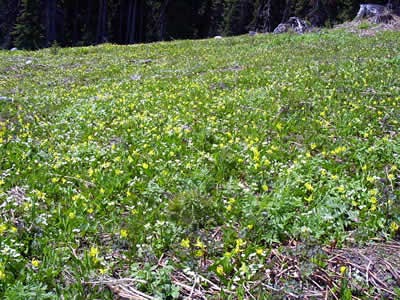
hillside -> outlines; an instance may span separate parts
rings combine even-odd
[[[384,32],[362,37],[342,30],[334,30],[302,35],[262,35],[192,41],[163,42],[145,45],[119,46],[109,44],[80,48],[53,48],[37,51],[0,51],[0,297],[7,299],[59,299],[112,299],[114,294],[129,299],[176,298],[184,296],[195,299],[270,299],[316,297],[371,299],[375,294],[395,299],[400,267],[398,259],[400,214],[400,81],[400,41],[398,32]],[[375,265],[377,260],[388,264]]]

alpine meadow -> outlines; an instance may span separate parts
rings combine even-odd
[[[372,299],[378,295],[386,299],[399,298],[400,252],[400,39],[397,31],[368,32],[370,24],[360,23],[358,30],[368,34],[358,34],[344,29],[324,29],[302,35],[287,33],[279,35],[267,34],[129,45],[104,44],[96,46],[69,48],[52,47],[36,51],[0,51],[0,298],[7,299]]]

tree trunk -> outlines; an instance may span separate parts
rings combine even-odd
[[[282,17],[281,22],[282,23],[286,22],[289,19],[291,11],[292,1],[290,0],[286,0],[286,2]]]
[[[56,0],[47,0],[46,3],[46,42],[49,47],[56,39]]]
[[[138,22],[139,25],[137,31],[138,32],[137,36],[137,40],[138,42],[142,42],[144,39],[144,2],[143,0],[139,0],[139,6],[137,14],[139,19]]]
[[[75,15],[75,16],[72,21],[72,41],[73,45],[76,45],[78,42],[80,38],[79,29],[80,17],[81,13],[80,10],[79,1],[75,0],[74,2],[73,8],[72,10]]]
[[[106,41],[107,39],[106,33],[107,25],[107,1],[105,0],[99,0],[98,18],[97,25],[97,37],[96,39],[97,43],[102,43]]]
[[[132,12],[133,2],[131,1],[129,1],[129,4],[127,8],[127,15],[126,24],[125,37],[125,41],[128,45],[129,44],[130,30],[131,30],[130,26],[132,17]]]
[[[118,8],[119,15],[119,19],[118,32],[117,39],[119,43],[123,43],[125,42],[124,37],[123,30],[123,26],[125,7],[125,1],[121,0],[119,2],[119,10]]]
[[[130,9],[129,16],[130,14],[128,25],[129,26],[128,31],[128,43],[131,44],[135,43],[136,28],[136,24],[137,8],[138,0],[134,0],[133,2],[134,3],[130,5],[131,11]]]
[[[271,19],[272,17],[271,12],[272,4],[272,0],[268,0],[265,6],[263,13],[264,20],[264,24],[263,27],[264,31],[269,32],[272,30]]]
[[[163,5],[162,4],[159,20],[160,36],[160,40],[164,40],[165,39],[166,29],[166,10],[168,6],[169,2],[169,0],[164,0]]]

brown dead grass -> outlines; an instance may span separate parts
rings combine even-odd
[[[344,289],[351,291],[352,299],[398,299],[400,282],[400,242],[375,242],[363,247],[349,247],[341,249],[306,245],[294,242],[290,245],[271,250],[265,259],[265,268],[251,280],[244,283],[239,283],[245,292],[244,299],[264,299],[268,294],[271,299],[342,299]],[[180,299],[220,299],[226,297],[235,298],[234,290],[226,288],[217,276],[201,274],[186,270],[175,270],[171,276],[172,283],[180,288]],[[138,290],[137,285],[143,281],[133,278],[120,278],[104,277],[83,283],[90,286],[105,287],[112,291],[116,299],[151,300],[155,298]],[[160,269],[169,261],[177,259],[164,256],[157,262]]]

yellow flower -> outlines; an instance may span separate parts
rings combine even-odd
[[[261,248],[257,248],[256,250],[256,254],[261,256],[262,255],[264,254],[264,250]]]
[[[369,190],[369,194],[372,196],[376,196],[378,194],[378,190],[376,189],[371,189],[373,190]]]
[[[200,249],[195,251],[195,256],[198,257],[203,257],[204,255],[204,251]]]
[[[224,269],[222,265],[218,265],[216,269],[216,272],[217,274],[222,276],[223,274],[224,276]]]
[[[229,252],[225,252],[224,255],[224,257],[231,258],[232,257],[232,253],[228,251]]]
[[[376,177],[369,176],[368,175],[367,180],[369,183],[374,183],[376,179],[374,178]]]
[[[268,185],[264,184],[263,186],[262,184],[262,190],[265,192],[267,192],[269,189]]]
[[[341,266],[340,269],[340,274],[343,275],[346,273],[347,269],[347,267],[345,266]]]
[[[91,247],[89,252],[89,256],[92,257],[97,257],[97,256],[99,253],[99,251],[97,247]]]
[[[311,195],[308,197],[303,198],[308,202],[310,202],[314,199],[313,196],[314,195]]]
[[[313,191],[314,189],[311,184],[307,182],[307,183],[304,184],[305,188],[309,191]]]
[[[0,235],[2,235],[7,229],[7,225],[3,223],[4,224],[0,224]]]
[[[226,208],[226,209],[229,213],[232,209],[232,205],[228,205]]]
[[[46,197],[46,193],[42,192],[43,191],[36,190],[35,193],[38,198],[42,200],[44,200]]]
[[[0,269],[0,280],[4,280],[6,276],[5,272],[4,271]]]
[[[248,226],[247,224],[247,228],[250,230],[251,230],[255,227],[254,226],[253,224],[249,224]]]
[[[76,216],[74,212],[70,212],[68,215],[68,216],[70,219],[74,219],[75,217]]]
[[[387,176],[390,181],[391,181],[395,178],[394,174],[388,174],[388,176]]]
[[[377,198],[375,197],[371,197],[370,199],[370,203],[375,204],[377,204]]]
[[[245,241],[242,239],[237,239],[236,242],[236,247],[239,248],[245,245],[246,245],[246,241]]]
[[[148,170],[149,166],[147,163],[143,163],[142,166],[142,168],[146,170],[147,168]]]
[[[255,161],[259,161],[260,157],[260,153],[257,148],[254,147],[251,149],[253,153],[253,160]]]
[[[127,238],[128,236],[128,231],[124,229],[121,229],[120,232],[120,237],[123,238]]]
[[[269,166],[271,163],[271,161],[267,159],[263,159],[265,160],[263,162],[264,166]]]
[[[31,262],[31,263],[34,268],[38,268],[40,264],[40,261],[34,258],[33,258]]]
[[[101,268],[100,267],[99,272],[101,275],[105,275],[107,273],[107,269],[105,268]]]
[[[391,222],[390,227],[391,231],[394,232],[398,231],[399,227],[399,226],[396,222],[392,221],[394,222]]]
[[[345,189],[343,185],[342,185],[338,187],[338,191],[341,193],[345,192]]]
[[[205,247],[204,243],[198,238],[194,246],[199,248],[204,249]]]
[[[183,248],[190,248],[190,241],[187,237],[186,239],[183,239],[180,244]]]

